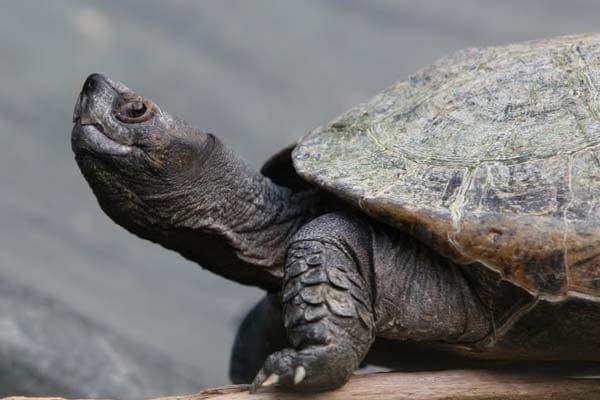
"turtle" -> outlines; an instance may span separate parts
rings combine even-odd
[[[307,134],[269,159],[259,173],[213,136],[162,110],[155,102],[100,74],[89,75],[76,102],[71,142],[77,164],[107,216],[132,233],[172,250],[229,280],[265,289],[266,296],[241,323],[232,356],[231,374],[235,381],[252,381],[251,390],[275,384],[294,390],[312,392],[340,388],[376,348],[389,359],[419,363],[419,352],[411,351],[412,346],[474,360],[561,360],[600,361],[600,38],[600,34],[590,33],[459,51],[437,61]]]

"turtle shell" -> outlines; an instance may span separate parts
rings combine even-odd
[[[574,295],[599,301],[600,288],[600,34],[585,34],[486,48],[466,49],[438,61],[300,139],[292,155],[295,169],[301,177],[350,202],[368,214],[409,232],[443,254],[463,264],[483,265],[535,296],[555,301]]]

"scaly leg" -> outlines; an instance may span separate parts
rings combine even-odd
[[[282,298],[284,322],[292,348],[286,348],[269,356],[254,380],[251,391],[255,390],[260,386],[268,386],[275,383],[301,391],[321,391],[335,388],[344,384],[366,355],[375,337],[374,319],[372,309],[371,290],[366,272],[361,270],[361,259],[366,264],[367,251],[359,251],[367,248],[362,226],[341,214],[328,214],[309,223],[297,233],[288,250],[286,261]]]

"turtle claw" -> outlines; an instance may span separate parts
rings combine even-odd
[[[260,387],[263,387],[263,383],[267,380],[267,376],[263,370],[261,369],[256,376],[249,388],[249,392],[251,393],[255,393]]]
[[[263,387],[267,387],[275,384],[279,382],[279,375],[274,373],[273,373],[260,385]]]
[[[296,350],[286,349],[285,350],[271,354],[267,359],[250,387],[250,392],[254,394],[259,388],[268,387],[277,384],[286,387],[290,387],[302,381],[307,373],[304,367],[299,366],[294,369],[294,365]]]
[[[297,385],[303,381],[306,376],[306,369],[302,366],[298,366],[295,371],[293,381],[294,385]]]

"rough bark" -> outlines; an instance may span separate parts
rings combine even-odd
[[[525,400],[541,399],[562,400],[587,400],[600,399],[600,376],[568,376],[546,373],[499,370],[453,370],[448,371],[405,373],[385,373],[356,375],[343,387],[335,391],[316,394],[304,394],[284,392],[276,388],[262,389],[255,394],[249,394],[246,385],[235,385],[206,390],[194,395],[168,397],[159,400],[282,400],[309,399],[338,400],[346,399],[401,400],[405,399],[416,400]],[[10,397],[1,400],[43,400],[23,397]],[[58,398],[46,398],[45,400],[63,400]]]

